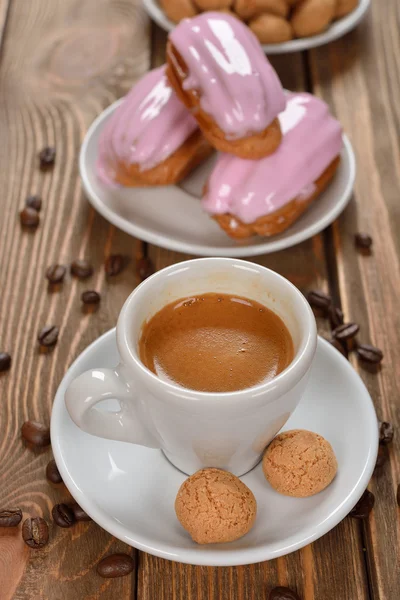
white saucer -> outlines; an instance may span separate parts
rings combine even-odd
[[[306,395],[284,429],[306,428],[320,433],[332,443],[340,469],[333,483],[321,493],[308,499],[289,498],[278,494],[265,481],[260,465],[242,478],[255,494],[259,506],[255,525],[251,532],[238,541],[225,545],[202,546],[195,544],[181,527],[174,514],[175,496],[185,476],[171,465],[160,451],[125,443],[108,441],[82,432],[70,419],[64,404],[64,392],[70,381],[89,368],[115,366],[118,361],[114,329],[98,339],[81,354],[66,374],[56,394],[51,421],[51,434],[54,456],[63,479],[74,498],[98,524],[116,537],[139,549],[164,558],[191,564],[216,566],[249,564],[282,556],[308,544],[326,533],[346,516],[365,490],[374,469],[378,443],[378,428],[372,401],[360,378],[343,356],[328,343],[320,338],[315,361]]]
[[[347,137],[343,135],[344,147],[341,154],[341,163],[333,180],[329,186],[298,221],[285,232],[270,239],[257,237],[242,242],[232,241],[202,209],[200,203],[201,194],[216,155],[212,157],[195,170],[181,184],[174,186],[143,188],[110,188],[101,183],[96,176],[95,169],[99,136],[108,119],[122,100],[119,100],[106,109],[93,123],[86,134],[80,153],[80,173],[86,194],[93,207],[107,220],[132,236],[167,249],[195,255],[208,256],[245,257],[269,253],[293,246],[318,233],[334,221],[344,209],[350,199],[354,185],[356,170],[355,159],[352,147]]]
[[[302,51],[317,47],[331,42],[343,36],[357,26],[365,16],[371,4],[371,0],[359,0],[359,4],[357,8],[345,17],[334,22],[327,30],[320,34],[310,37],[292,40],[287,42],[275,44],[264,44],[262,46],[266,54],[281,54]],[[143,0],[144,7],[149,15],[160,27],[166,31],[170,31],[177,25],[168,19],[157,0]]]

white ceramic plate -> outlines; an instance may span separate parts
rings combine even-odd
[[[95,169],[99,136],[107,121],[120,102],[120,100],[106,109],[94,122],[87,132],[80,152],[80,172],[87,197],[96,210],[107,220],[129,234],[144,241],[175,251],[204,256],[245,257],[269,253],[293,246],[318,233],[334,221],[347,205],[352,193],[356,171],[355,159],[351,144],[345,135],[340,165],[331,184],[299,219],[285,232],[272,238],[255,237],[242,242],[232,240],[220,228],[202,209],[200,203],[201,193],[216,155],[212,157],[194,171],[182,182],[176,186],[145,188],[110,188],[101,183],[96,176]]]
[[[263,48],[266,54],[278,54],[289,53],[307,50],[313,48],[329,43],[343,36],[357,26],[364,17],[370,6],[372,0],[360,0],[357,8],[348,15],[339,20],[335,21],[326,31],[318,35],[277,44],[264,44]],[[169,20],[160,6],[157,0],[143,0],[144,6],[150,17],[162,28],[167,31],[170,31],[177,25]]]
[[[74,498],[99,525],[116,537],[137,548],[163,558],[191,564],[216,566],[249,564],[282,556],[309,544],[329,531],[346,516],[365,490],[374,469],[378,444],[378,426],[371,398],[360,378],[343,356],[326,341],[319,339],[315,361],[305,396],[284,429],[304,428],[317,432],[330,441],[338,458],[339,470],[332,484],[318,495],[304,499],[285,497],[274,491],[265,480],[260,465],[242,478],[256,496],[258,511],[256,522],[252,530],[240,540],[228,544],[201,546],[193,542],[177,521],[174,511],[175,496],[185,476],[171,465],[160,451],[126,443],[110,441],[83,433],[70,419],[64,403],[64,392],[69,383],[86,369],[98,367],[111,367],[119,363],[114,330],[110,330],[86,349],[69,369],[56,394],[51,421],[51,437],[54,456],[63,479]]]

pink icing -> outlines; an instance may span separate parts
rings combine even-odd
[[[150,169],[163,161],[179,148],[183,143],[197,128],[197,124],[195,120],[179,100],[168,83],[165,73],[165,65],[147,73],[130,91],[108,121],[99,141],[97,169],[98,175],[103,182],[109,183],[115,181],[115,171],[112,165],[116,162],[128,165],[137,164],[142,171]]]
[[[214,169],[209,178],[207,192],[202,202],[203,208],[211,214],[231,213],[245,223],[251,223],[259,217],[272,213],[297,197],[307,199],[315,189],[314,183],[334,159],[340,154],[342,147],[342,130],[339,122],[331,116],[327,105],[317,97],[304,93],[289,93],[287,97],[287,107],[279,116],[283,136],[283,140],[275,153],[258,161],[244,160],[229,154],[220,154]]]
[[[265,55],[255,35],[238,19],[232,16],[214,12],[207,12],[190,19],[184,19],[170,34],[171,42],[186,63],[189,73],[183,84],[184,89],[195,89],[199,91],[201,108],[213,118],[230,139],[245,137],[264,130],[284,108],[285,102],[283,90],[278,77]]]

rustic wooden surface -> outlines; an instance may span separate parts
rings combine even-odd
[[[13,354],[12,370],[0,377],[0,507],[20,505],[26,516],[42,515],[50,521],[51,505],[69,497],[63,486],[50,486],[43,473],[52,451],[34,453],[23,446],[18,430],[27,418],[48,422],[54,393],[69,364],[91,342],[115,323],[118,312],[131,289],[138,283],[134,263],[145,251],[158,269],[189,257],[143,244],[112,227],[89,207],[83,196],[77,170],[77,154],[87,127],[101,110],[124,93],[139,75],[164,59],[165,35],[155,27],[151,29],[138,0],[0,0],[0,124],[2,135],[0,150],[0,348]],[[371,14],[359,29],[330,46],[304,54],[273,58],[285,87],[311,90],[328,100],[350,136],[357,152],[358,174],[353,201],[334,227],[293,249],[254,259],[284,274],[304,291],[313,287],[330,290],[347,315],[361,323],[360,339],[376,343],[386,354],[380,373],[369,373],[354,362],[374,398],[379,417],[400,425],[398,364],[400,359],[400,319],[397,300],[400,287],[400,222],[399,105],[399,1],[374,2]],[[274,585],[287,585],[297,590],[303,600],[395,600],[400,597],[399,564],[400,533],[395,491],[400,478],[399,435],[389,450],[389,461],[369,486],[376,496],[376,508],[366,524],[347,519],[320,540],[298,552],[277,560],[241,568],[200,568],[171,563],[131,549],[90,522],[65,530],[51,527],[51,543],[43,551],[31,551],[21,542],[20,531],[0,531],[0,600],[140,599],[145,600],[264,600]],[[67,278],[59,292],[49,292],[43,272],[51,262],[69,263],[77,256],[90,258],[97,271],[88,284]],[[120,580],[101,580],[95,573],[95,563],[102,557],[117,550],[131,553],[136,559],[136,573]],[[44,199],[40,227],[34,234],[20,230],[17,213],[29,193],[40,193]],[[118,251],[131,257],[129,268],[111,283],[106,281],[102,265],[105,255]],[[39,354],[36,341],[37,329],[50,322],[60,326],[60,341],[52,353]],[[37,169],[37,151],[48,142],[58,148],[55,171],[44,174]],[[103,299],[99,312],[82,314],[79,296],[88,287],[100,290]],[[374,238],[374,251],[371,257],[360,256],[353,248],[353,235],[358,229],[370,232]],[[327,333],[326,325],[320,321],[321,333]]]

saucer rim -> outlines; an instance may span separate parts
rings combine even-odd
[[[311,534],[303,533],[301,538],[274,550],[265,549],[265,545],[257,548],[238,548],[230,551],[228,546],[218,546],[214,549],[199,547],[175,549],[164,542],[156,547],[148,539],[141,536],[133,536],[126,532],[126,527],[110,517],[82,492],[75,481],[67,466],[57,433],[62,426],[64,396],[63,391],[68,376],[95,348],[100,343],[108,343],[117,334],[114,327],[94,341],[77,357],[63,377],[55,395],[51,419],[51,440],[54,457],[65,485],[73,497],[78,503],[97,524],[111,534],[129,545],[158,557],[187,564],[203,566],[235,566],[252,564],[281,557],[300,549],[326,534],[345,518],[361,497],[371,478],[375,465],[378,448],[378,423],[372,399],[362,379],[347,360],[326,340],[318,336],[317,352],[321,343],[327,349],[357,381],[357,385],[364,391],[364,409],[368,415],[368,431],[369,449],[363,470],[351,492],[325,520],[322,525],[317,526]],[[288,539],[296,538],[295,534]]]
[[[89,172],[90,163],[88,149],[92,137],[97,129],[114,111],[123,100],[119,99],[108,107],[98,115],[89,128],[82,143],[79,156],[79,170],[84,192],[90,204],[109,222],[121,230],[135,238],[171,251],[181,252],[197,256],[243,258],[268,254],[295,246],[319,233],[331,224],[344,210],[352,197],[356,176],[356,159],[352,145],[347,135],[343,133],[343,147],[341,153],[342,161],[346,161],[349,174],[343,193],[335,204],[316,221],[296,233],[289,234],[278,241],[271,238],[254,245],[216,246],[185,242],[168,235],[156,233],[121,216],[103,202],[90,183]]]

